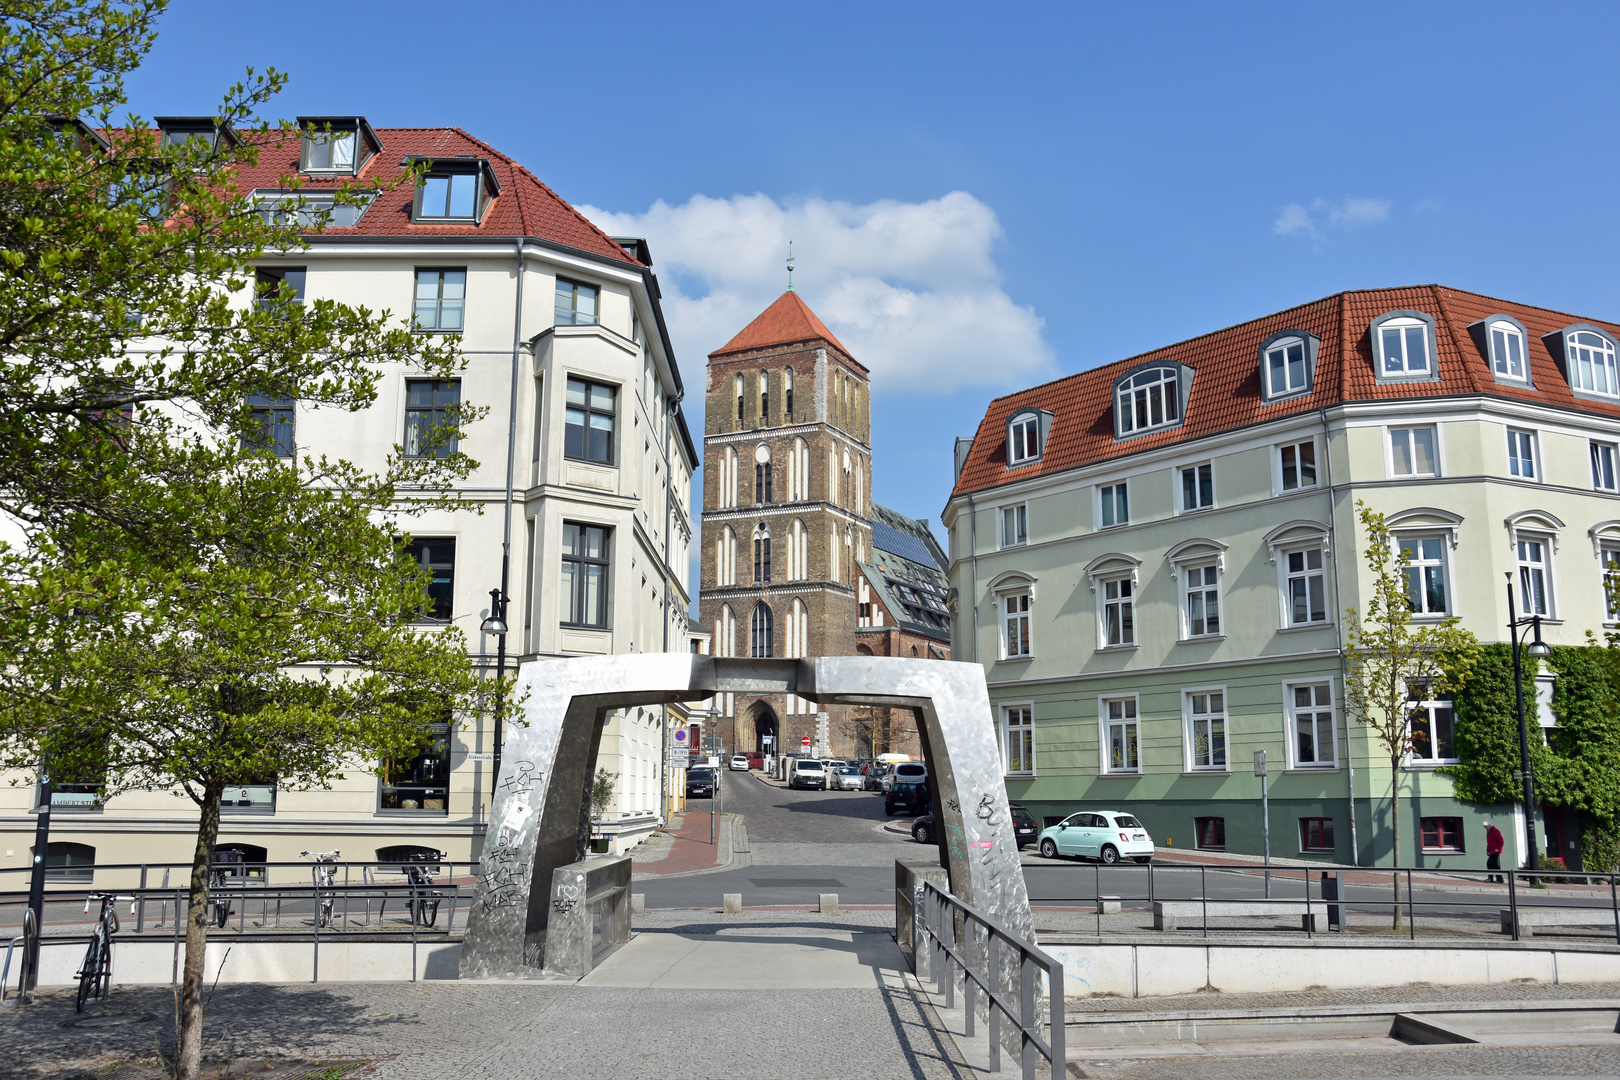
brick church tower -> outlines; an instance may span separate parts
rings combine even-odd
[[[872,547],[869,375],[791,288],[708,359],[704,450],[700,622],[713,633],[712,650],[717,656],[790,657],[855,654],[857,563],[867,560]],[[802,737],[809,736],[815,754],[854,753],[840,705],[822,708],[792,695],[727,695],[717,697],[714,729],[733,752],[764,749],[766,735],[791,754],[800,751]]]

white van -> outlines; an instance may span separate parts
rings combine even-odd
[[[927,780],[927,769],[925,764],[920,762],[901,762],[896,764],[888,771],[883,780],[883,788],[885,792],[889,791],[895,783],[921,783]]]
[[[802,758],[792,760],[789,774],[788,787],[796,788],[827,790],[827,772],[823,762],[815,759]]]

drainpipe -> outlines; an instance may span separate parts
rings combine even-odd
[[[1336,530],[1336,509],[1335,490],[1332,477],[1328,422],[1324,408],[1318,408],[1323,434],[1324,461],[1329,496],[1328,517],[1330,540],[1334,554],[1332,561],[1335,599],[1342,602],[1338,554],[1340,550]],[[1351,734],[1349,715],[1345,709],[1347,792],[1352,848],[1352,865],[1359,866],[1359,849],[1354,790],[1353,748],[1350,740]],[[1341,676],[1341,700],[1343,696],[1347,675],[1347,664],[1345,656],[1345,630],[1342,609],[1336,618]]]
[[[977,561],[976,516],[973,496],[968,494],[968,501],[970,520],[970,540],[971,592],[970,601],[972,612],[972,659],[975,664],[979,662],[977,645],[979,629],[979,616],[977,596]]]
[[[516,242],[517,260],[514,330],[509,397],[509,412],[500,591],[502,599],[502,613],[509,607],[510,549],[514,492],[515,449],[519,375],[523,347],[522,330],[523,290],[525,270],[524,240],[520,237]],[[498,697],[495,721],[490,795],[492,804],[502,758],[504,693]],[[498,637],[497,679],[504,678],[506,634]]]

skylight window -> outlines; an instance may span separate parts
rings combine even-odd
[[[1154,366],[1131,375],[1116,385],[1118,429],[1121,435],[1140,432],[1177,423],[1181,420],[1180,369],[1175,366]]]

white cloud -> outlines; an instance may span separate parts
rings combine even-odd
[[[660,200],[644,213],[619,213],[582,205],[579,210],[612,235],[646,237],[664,290],[664,308],[687,385],[701,387],[705,357],[741,330],[785,289],[788,240],[792,239],[796,265],[794,287],[883,388],[946,392],[969,385],[1022,385],[1049,377],[1054,371],[1052,351],[1042,337],[1043,321],[1030,307],[1019,305],[1002,289],[992,250],[1002,232],[993,210],[966,192],[956,192],[918,204],[887,200],[861,205],[815,199],[783,205],[763,194],[715,198],[699,195],[676,207]]]
[[[1358,228],[1383,222],[1389,218],[1391,204],[1388,200],[1369,198],[1348,197],[1334,203],[1317,197],[1308,206],[1297,202],[1289,204],[1282,209],[1274,223],[1274,233],[1278,235],[1299,236],[1314,240],[1321,240],[1329,230],[1345,232]]]

